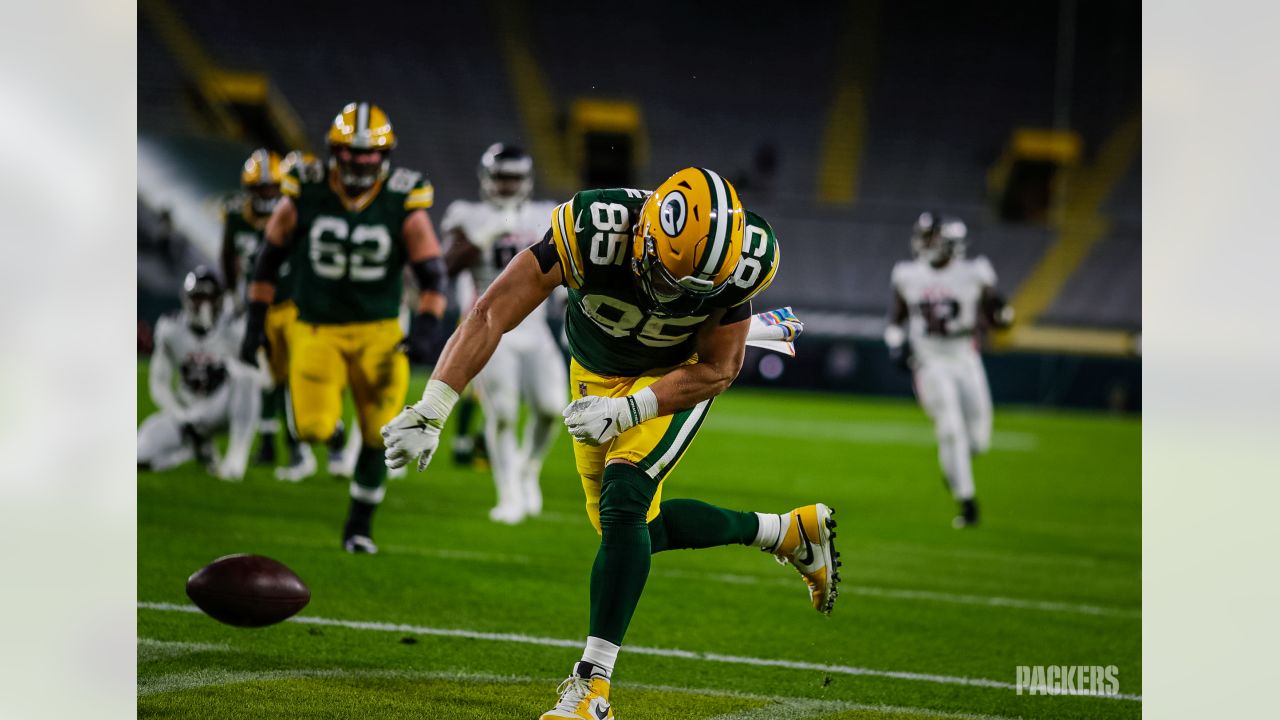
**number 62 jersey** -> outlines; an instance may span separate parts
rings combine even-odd
[[[349,204],[337,192],[327,170],[314,178],[302,178],[297,169],[282,182],[282,192],[291,198],[298,212],[296,237],[290,263],[295,278],[294,293],[301,323],[325,325],[368,322],[398,317],[403,293],[402,274],[407,258],[402,229],[407,215],[415,210],[430,208],[434,198],[434,186],[419,172],[394,166],[386,177]]]
[[[640,293],[631,266],[633,230],[648,191],[632,189],[609,189],[578,192],[571,201],[556,207],[551,216],[551,234],[568,289],[569,301],[566,313],[566,330],[573,358],[586,369],[599,375],[633,377],[683,364],[694,355],[697,330],[717,309],[750,317],[750,299],[768,287],[776,273],[780,257],[776,236],[766,220],[747,210],[742,252],[728,285],[689,316],[671,315],[653,309]]]

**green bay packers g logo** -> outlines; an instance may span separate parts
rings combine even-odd
[[[659,215],[661,227],[668,237],[676,237],[683,231],[687,218],[687,202],[685,196],[679,190],[669,192],[662,202]]]

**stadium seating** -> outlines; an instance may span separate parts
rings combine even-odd
[[[528,3],[530,44],[558,108],[579,97],[624,98],[638,103],[644,115],[650,156],[637,184],[653,184],[674,167],[691,164],[712,166],[743,185],[743,198],[772,222],[785,243],[787,269],[767,296],[789,304],[858,313],[883,313],[889,297],[889,269],[906,255],[908,226],[922,208],[958,213],[972,227],[971,253],[991,256],[1006,292],[1012,295],[1054,238],[1051,229],[1001,225],[992,219],[985,175],[1014,127],[1053,125],[1058,5],[1000,2],[960,8],[920,2],[881,3],[872,37],[875,47],[856,203],[835,209],[817,202],[817,174],[831,93],[829,68],[846,31],[839,23],[789,23],[752,11],[724,13],[713,5],[657,1],[630,15],[625,28],[599,28],[567,0]],[[350,12],[349,6],[329,1],[308,4],[304,14],[280,5],[231,0],[217,5],[171,0],[174,7],[220,65],[264,71],[286,95],[317,145],[335,111],[350,99],[369,98],[387,109],[401,139],[397,161],[424,170],[436,182],[438,205],[475,194],[475,161],[485,146],[496,139],[528,144],[491,4],[436,4],[425,15],[430,21],[335,24],[309,22],[307,18]],[[1140,328],[1140,168],[1121,179],[1104,208],[1113,225],[1043,316],[1046,322]],[[1079,10],[1070,124],[1085,140],[1085,161],[1131,107],[1139,76],[1134,44],[1113,42],[1137,20],[1137,9],[1110,10],[1106,3],[1082,2]],[[142,131],[179,133],[190,118],[178,102],[182,80],[145,22],[139,22],[139,118]],[[765,189],[749,177],[754,155],[763,145],[777,149],[777,169]],[[741,56],[725,59],[703,40],[709,27],[734,38]],[[661,71],[634,72],[634,53],[660,63]]]

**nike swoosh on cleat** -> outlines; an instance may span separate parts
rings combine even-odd
[[[599,701],[593,704],[592,711],[599,720],[607,720],[610,706],[607,702]]]
[[[805,548],[806,556],[802,558],[797,557],[798,562],[804,565],[808,565],[812,563],[814,559],[814,552],[812,544],[804,530],[800,515],[797,513],[794,517],[796,523]]]

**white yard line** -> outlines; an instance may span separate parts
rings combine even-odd
[[[901,671],[892,671],[852,666],[823,664],[772,658],[759,658],[665,648],[653,648],[641,646],[626,646],[624,651],[636,654],[676,658],[695,661],[764,667],[772,667],[856,676],[864,676],[949,685],[1015,690],[1017,686],[1011,683],[987,679]],[[304,624],[340,627],[358,630],[388,632],[557,647],[577,648],[582,646],[582,639],[567,639],[547,638],[515,633],[496,633],[454,628],[437,628],[407,624],[348,620],[306,616],[299,616],[288,621]],[[149,610],[196,613],[201,612],[196,606],[167,603],[139,602],[137,608]],[[1103,699],[1141,701],[1141,696],[1122,694],[1109,695],[1087,695]]]
[[[446,680],[475,683],[509,683],[554,685],[559,679],[522,676],[442,671],[351,670],[339,669],[301,669],[295,670],[248,672],[205,670],[171,674],[152,679],[140,679],[138,695],[143,696],[209,687],[254,682],[267,682],[291,679],[401,679],[411,681]],[[766,706],[716,716],[707,720],[797,720],[831,712],[868,711],[892,715],[905,714],[952,720],[1013,720],[1002,716],[947,712],[923,708],[865,704],[841,701],[752,694],[712,688],[697,688],[644,684],[626,684],[627,689],[738,699],[770,703]]]
[[[138,637],[137,642],[138,658],[139,662],[144,662],[201,652],[225,652],[230,650],[229,646],[221,644],[163,641]]]
[[[788,438],[861,444],[921,446],[931,447],[937,445],[933,428],[926,423],[893,422],[823,422],[805,419],[744,415],[711,412],[700,431],[704,432],[743,435],[773,438]],[[996,430],[992,436],[991,447],[996,450],[1031,451],[1039,447],[1038,435],[1024,432]]]

